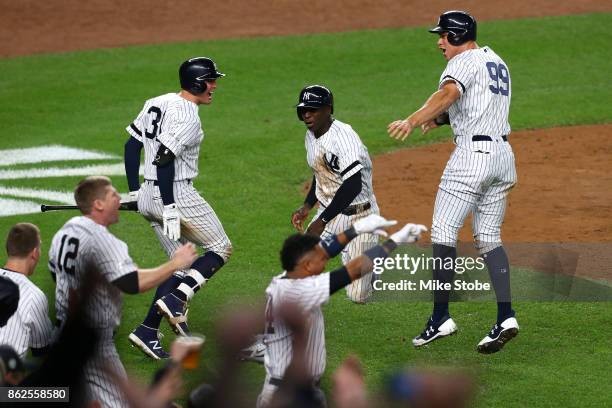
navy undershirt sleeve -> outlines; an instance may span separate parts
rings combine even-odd
[[[335,270],[330,273],[330,295],[334,294],[334,293],[347,285],[351,283],[351,279],[345,266]]]
[[[137,191],[140,187],[139,177],[140,157],[143,144],[133,137],[129,137],[124,146],[124,160],[125,170],[129,188],[129,191]]]
[[[313,176],[311,185],[308,193],[305,199],[304,203],[308,205],[311,209],[317,203],[316,190],[316,180],[315,176]]]
[[[137,271],[133,271],[116,279],[112,282],[118,289],[125,293],[130,294],[135,294],[139,293],[139,284],[138,275]]]
[[[162,200],[164,205],[169,205],[174,203],[173,189],[173,185],[175,173],[174,158],[169,163],[161,167],[159,165],[157,168],[157,175],[160,193]]]
[[[329,222],[351,204],[360,192],[362,188],[361,171],[359,171],[344,181],[337,191],[328,207],[323,212],[320,217],[325,223]]]

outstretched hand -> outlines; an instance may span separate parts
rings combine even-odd
[[[403,141],[411,134],[414,128],[407,119],[402,120],[397,120],[393,122],[388,125],[388,132],[391,137]]]
[[[395,225],[398,222],[394,220],[387,220],[383,217],[376,214],[372,214],[359,220],[352,225],[354,229],[357,234],[367,233],[371,233],[385,237],[389,235],[387,233],[383,228]]]
[[[414,243],[420,239],[420,235],[428,230],[426,226],[420,224],[416,224],[408,223],[401,229],[390,236],[390,239],[398,244],[403,243]]]
[[[301,207],[294,211],[291,217],[291,222],[295,229],[299,232],[303,232],[303,225],[309,214],[309,209],[305,206],[301,206]]]

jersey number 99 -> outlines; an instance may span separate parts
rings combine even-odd
[[[491,79],[495,84],[489,86],[490,91],[495,94],[500,94],[504,96],[508,96],[510,89],[510,79],[508,70],[506,66],[502,64],[497,64],[493,62],[488,62],[486,66]]]

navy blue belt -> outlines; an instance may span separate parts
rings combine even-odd
[[[367,203],[356,204],[348,207],[344,209],[341,213],[348,216],[354,215],[367,210],[371,208],[371,203],[369,202],[365,202]]]
[[[472,142],[485,141],[491,141],[493,140],[490,136],[486,135],[476,135],[472,136]],[[503,140],[503,141],[507,142],[507,135],[503,135],[501,136]]]
[[[156,180],[151,180],[145,179],[145,182],[152,183],[156,186],[159,186],[159,182]],[[176,180],[173,182],[180,182],[184,181],[188,183],[191,183],[192,180],[190,179],[186,179],[184,180]]]

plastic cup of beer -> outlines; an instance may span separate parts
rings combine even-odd
[[[205,341],[205,335],[192,333],[186,336],[181,336],[177,337],[175,341],[179,342],[184,345],[188,347],[189,351],[183,359],[182,362],[182,367],[185,369],[195,369],[198,367],[200,354],[203,345]]]

